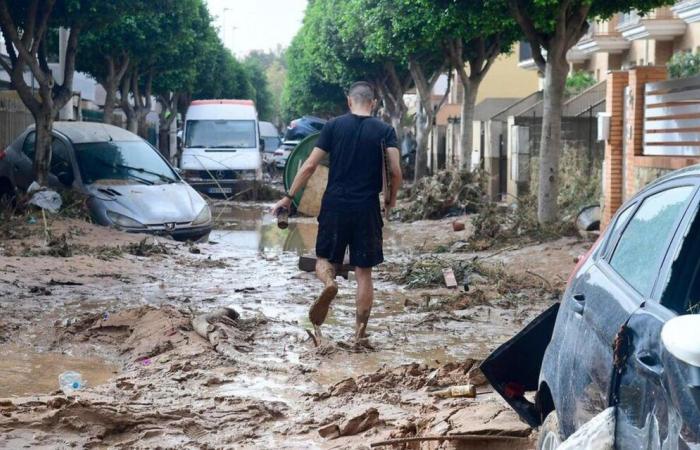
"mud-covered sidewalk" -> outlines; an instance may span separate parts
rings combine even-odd
[[[312,276],[297,269],[298,256],[314,248],[315,224],[313,220],[295,220],[288,230],[278,230],[261,205],[229,204],[217,208],[218,227],[207,244],[188,245],[95,227],[79,220],[52,220],[48,236],[42,224],[25,224],[2,235],[0,247],[0,447],[169,448],[368,448],[374,443],[404,439],[393,448],[531,448],[533,435],[484,381],[477,362],[557,299],[574,261],[591,243],[569,237],[545,243],[530,242],[477,253],[464,252],[462,244],[471,230],[453,232],[450,219],[386,225],[387,262],[377,274],[375,307],[369,329],[371,348],[353,346],[354,281],[340,279],[340,292],[324,330],[327,341],[317,348],[308,335],[307,309],[319,285]],[[434,279],[434,270],[446,265],[469,274],[468,288],[448,289]],[[78,370],[88,385],[69,396],[58,390],[57,375],[66,370]],[[433,394],[443,388],[469,383],[477,384],[477,398],[442,398]],[[225,306],[236,313],[218,314]],[[436,439],[415,441],[416,436]]]

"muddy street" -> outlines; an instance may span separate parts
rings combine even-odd
[[[478,361],[555,301],[575,259],[590,244],[570,237],[478,253],[453,251],[471,230],[453,232],[449,220],[386,224],[387,262],[379,270],[373,314],[369,329],[370,348],[352,346],[354,318],[354,279],[339,279],[340,290],[324,329],[325,342],[317,348],[309,337],[308,308],[320,286],[312,274],[298,270],[299,256],[313,250],[316,230],[315,219],[295,219],[287,230],[278,229],[265,204],[223,203],[213,209],[218,226],[206,244],[183,244],[99,228],[77,220],[57,219],[49,224],[52,236],[63,236],[61,244],[46,245],[41,224],[23,225],[24,232],[0,243],[0,352],[0,448],[76,446],[90,448],[177,447],[194,448],[369,448],[370,443],[415,436],[449,436],[443,440],[424,441],[421,448],[468,445],[453,436],[462,434],[505,435],[487,448],[530,448],[531,432],[486,384],[477,369]],[[431,258],[456,264],[479,262],[491,269],[471,277],[469,292],[436,286],[412,287],[404,280],[407,264]],[[435,397],[433,390],[470,382],[477,385],[477,399]],[[68,396],[59,390],[58,374],[70,370],[79,372],[87,384]],[[234,309],[238,317],[223,317],[221,307]],[[195,324],[204,323],[204,332]]]

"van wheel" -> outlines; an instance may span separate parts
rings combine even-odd
[[[540,450],[556,450],[563,441],[559,427],[558,417],[555,410],[548,414],[539,430],[536,449]]]

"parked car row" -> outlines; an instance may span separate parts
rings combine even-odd
[[[212,227],[211,213],[206,201],[197,191],[210,195],[227,195],[249,183],[262,180],[262,161],[283,168],[289,153],[301,139],[323,128],[324,120],[309,116],[292,121],[282,138],[273,123],[259,121],[254,103],[250,100],[196,100],[189,106],[181,135],[182,155],[177,170],[149,143],[132,133],[111,125],[89,122],[54,122],[49,187],[58,190],[73,189],[86,195],[90,214],[96,223],[129,231],[168,235],[178,240],[199,240],[207,237]],[[0,151],[0,197],[12,197],[19,191],[26,191],[32,183],[36,133],[33,126],[24,131],[6,150]]]

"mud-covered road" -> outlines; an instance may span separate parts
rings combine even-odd
[[[387,263],[377,273],[375,309],[369,326],[371,349],[353,347],[350,342],[354,320],[354,281],[340,279],[340,292],[323,332],[328,342],[317,348],[307,335],[307,309],[319,286],[312,275],[298,271],[298,256],[313,249],[316,229],[313,220],[294,221],[288,230],[280,231],[259,204],[226,204],[216,209],[218,227],[207,244],[189,245],[123,234],[75,220],[54,220],[50,225],[50,246],[41,224],[28,225],[0,241],[0,448],[52,448],[72,446],[90,448],[368,448],[372,442],[411,436],[453,436],[466,433],[503,435],[508,438],[467,448],[530,448],[532,433],[482,381],[477,362],[554,301],[573,265],[573,259],[591,244],[568,238],[541,244],[534,243],[478,254],[448,252],[454,242],[467,238],[469,230],[453,233],[449,220],[386,224]],[[477,259],[498,269],[489,276],[474,277],[468,293],[437,287],[409,289],[396,279],[406,262],[436,256],[464,261]],[[208,341],[192,328],[192,319],[223,307],[234,308],[240,319],[212,323]],[[437,388],[468,383],[479,384],[477,399],[438,398],[430,394]],[[89,383],[70,397],[58,390],[57,375],[66,370],[78,370]],[[466,445],[458,440],[424,442],[421,448]],[[420,448],[416,443],[397,448]]]

